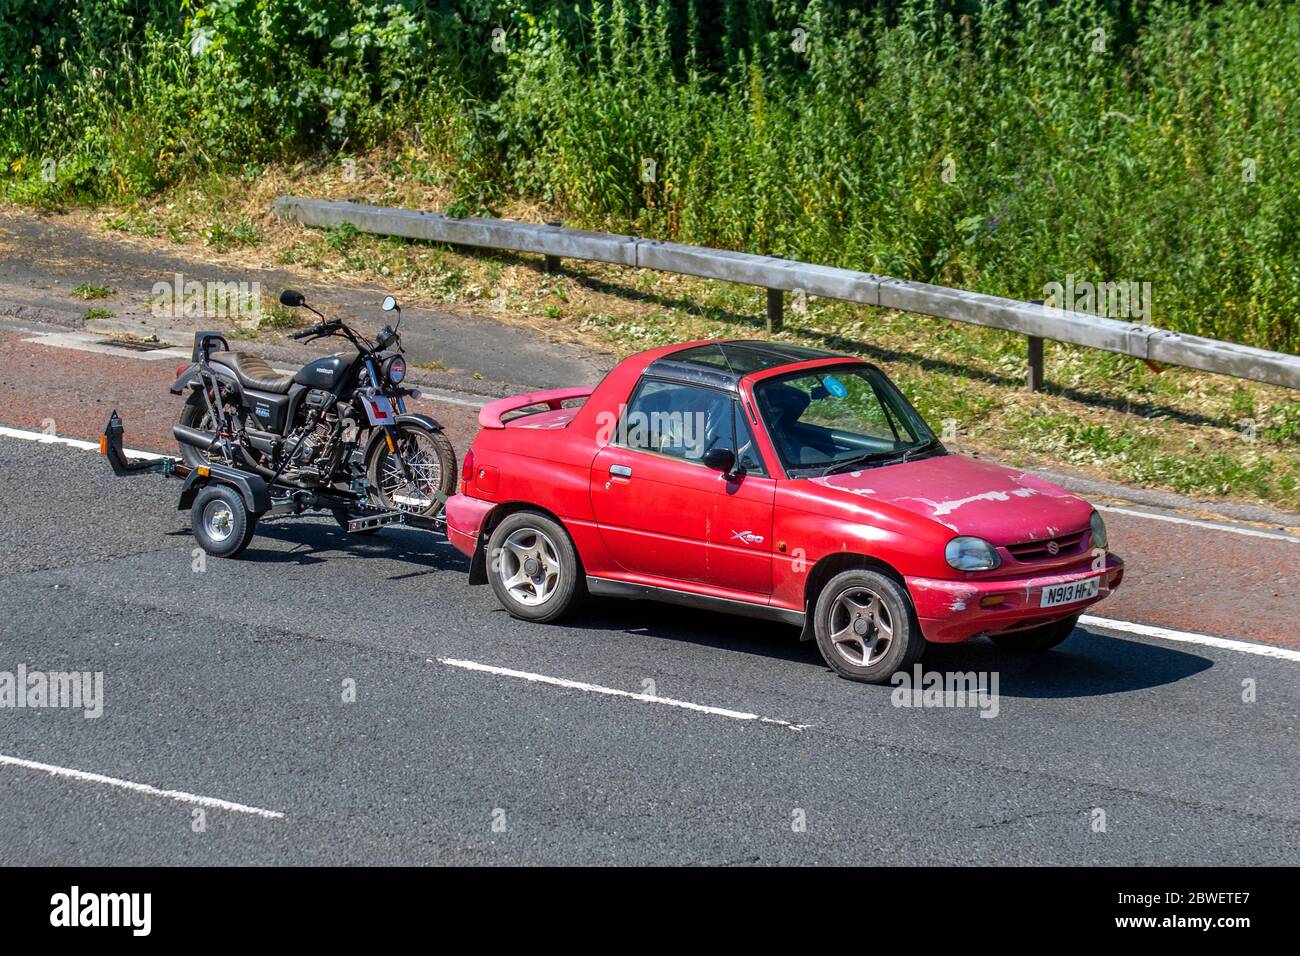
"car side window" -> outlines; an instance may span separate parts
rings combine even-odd
[[[629,448],[647,451],[699,464],[705,453],[714,448],[734,448],[733,400],[729,394],[715,389],[644,378],[625,410],[615,442]]]

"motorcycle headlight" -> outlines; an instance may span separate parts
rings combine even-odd
[[[970,536],[961,536],[951,539],[945,549],[945,557],[948,564],[955,569],[965,571],[979,571],[995,569],[1000,565],[1001,559],[996,549],[988,542],[981,538]]]
[[[386,359],[382,367],[383,376],[391,385],[398,386],[403,381],[407,370],[406,361],[400,356],[394,355]]]
[[[1108,534],[1103,520],[1098,512],[1094,510],[1091,515],[1090,519],[1091,533],[1091,543],[1093,548],[1098,548],[1104,550],[1108,548]]]

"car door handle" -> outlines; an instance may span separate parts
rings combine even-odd
[[[609,473],[613,476],[628,478],[632,477],[632,468],[629,466],[616,464],[610,466]]]

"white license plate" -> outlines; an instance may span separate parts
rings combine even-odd
[[[1098,596],[1100,585],[1100,577],[1095,577],[1060,585],[1050,586],[1043,589],[1040,604],[1043,608],[1072,603],[1092,598]]]
[[[392,425],[395,419],[391,402],[386,396],[378,395],[372,395],[363,397],[363,404],[366,408],[371,426],[377,426]]]

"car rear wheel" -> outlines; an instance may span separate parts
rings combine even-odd
[[[568,611],[581,591],[579,565],[576,552],[566,531],[558,522],[538,512],[520,511],[507,516],[492,532],[487,545],[488,575],[493,590],[503,607],[514,617],[542,623],[556,620]]]
[[[1039,653],[1057,646],[1069,637],[1077,624],[1079,616],[1075,615],[1063,620],[1029,630],[990,636],[991,640],[1004,650],[1020,653]]]
[[[823,587],[814,609],[814,629],[817,645],[827,664],[840,675],[851,680],[869,683],[886,683],[895,672],[909,668],[919,659],[927,645],[917,623],[910,599],[903,587],[887,576],[873,571],[858,569],[839,573]]]

